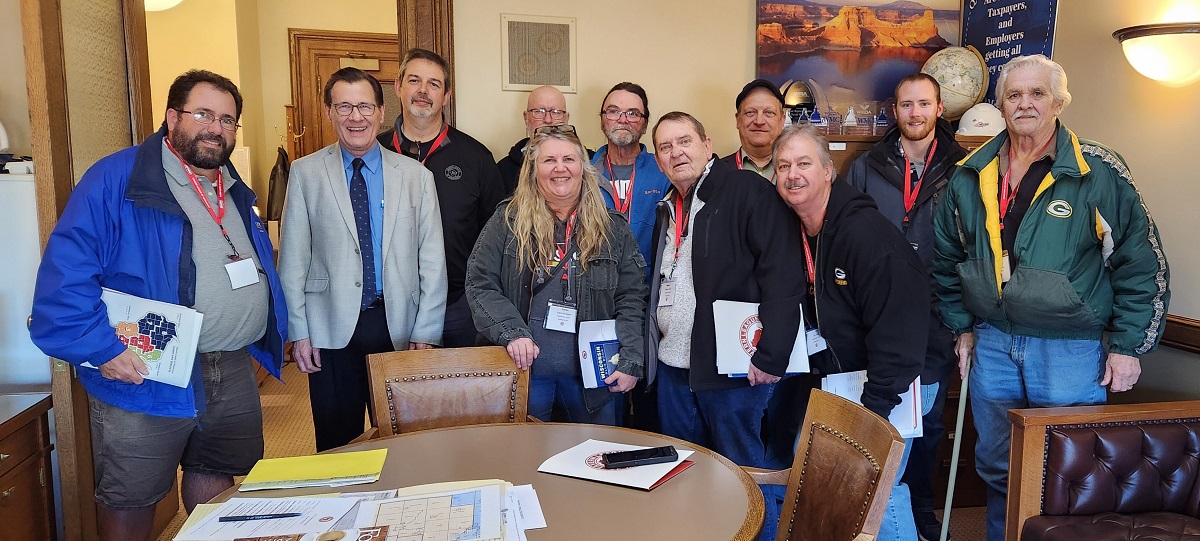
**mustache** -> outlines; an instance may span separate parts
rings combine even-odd
[[[414,103],[418,100],[423,100],[432,103],[432,101],[427,93],[423,92],[418,92],[414,94],[409,103]]]

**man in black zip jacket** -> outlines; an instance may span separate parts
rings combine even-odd
[[[846,176],[847,182],[873,198],[881,213],[902,232],[928,270],[934,255],[934,234],[932,218],[958,161],[966,155],[966,151],[958,144],[948,122],[940,118],[943,111],[939,83],[932,77],[922,72],[904,77],[896,87],[893,113],[898,122],[873,148],[853,162]],[[922,375],[923,403],[929,410],[923,417],[923,436],[913,441],[903,480],[911,489],[914,515],[920,539],[930,541],[938,537],[941,527],[934,513],[933,475],[937,452],[944,433],[942,418],[950,370],[954,360],[954,336],[941,321],[935,297],[931,302],[928,342]]]
[[[775,145],[777,192],[801,219],[803,250],[809,269],[808,317],[828,343],[827,349],[810,357],[814,371],[830,373],[866,370],[867,378],[860,400],[865,407],[886,419],[922,369],[926,350],[931,288],[925,269],[911,246],[877,209],[870,198],[845,182],[834,181],[834,171],[827,140],[811,126],[796,126],[786,130]],[[916,538],[908,491],[902,483],[892,489],[879,538],[912,540]]]

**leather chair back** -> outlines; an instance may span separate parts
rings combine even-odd
[[[367,356],[371,402],[380,437],[421,430],[479,424],[525,422],[528,406],[529,372],[518,370],[503,346],[400,351]]]
[[[879,529],[885,508],[903,454],[904,440],[889,422],[859,405],[825,391],[813,389],[801,430],[801,436],[789,478],[776,541],[813,541],[873,539]]]

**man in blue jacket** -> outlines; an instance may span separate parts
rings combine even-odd
[[[234,147],[242,105],[238,89],[227,77],[196,69],[177,77],[169,91],[163,127],[140,145],[107,156],[88,169],[71,196],[47,244],[37,277],[30,330],[34,343],[48,355],[73,363],[89,399],[100,539],[107,540],[149,540],[156,503],[169,492],[179,466],[183,466],[182,495],[188,512],[233,485],[233,476],[246,474],[263,455],[262,417],[251,356],[278,378],[283,357],[287,312],[272,259],[273,250],[263,223],[252,211],[255,195],[240,179],[228,159]],[[193,308],[204,315],[191,380],[185,388],[146,379],[155,360],[144,360],[118,339],[101,298],[102,288]]]

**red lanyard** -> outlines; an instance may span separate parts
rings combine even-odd
[[[806,263],[806,269],[809,282],[815,288],[815,272],[813,256],[812,255],[806,233],[801,226],[801,233]]]
[[[1010,139],[1008,153],[1008,166],[1003,176],[1000,194],[1000,207],[999,211],[1000,221],[1000,229],[1004,229],[1004,220],[1015,197],[1016,186],[1010,191],[1009,187],[1010,183],[1010,176],[1013,169],[1013,164],[1014,160],[1013,151],[1015,145]],[[1035,156],[1040,158],[1055,138],[1052,136]]]
[[[739,149],[734,155],[735,163],[738,170],[742,169],[743,159],[742,155],[743,151],[740,147]],[[772,170],[772,174],[770,179],[773,184],[776,180],[776,172]]]
[[[217,204],[218,209],[214,210],[205,194],[196,174],[177,152],[168,138],[163,138],[169,148],[179,161],[192,186],[198,195],[201,202],[220,229],[222,234],[234,252],[229,257],[236,260],[240,258],[237,250],[222,223],[225,212],[225,199],[223,177],[218,166],[215,185]]]
[[[567,254],[567,248],[570,244],[574,226],[578,210],[572,212],[567,221],[564,239],[565,242],[561,244],[556,243],[556,254],[560,262]]]
[[[625,192],[625,197],[623,200],[618,196],[617,180],[613,172],[611,161],[608,153],[606,151],[605,158],[610,181],[613,191],[615,209],[626,217],[627,221],[629,218],[629,212],[631,205],[634,185],[634,181],[636,174],[636,164],[631,170],[629,183]]]
[[[922,173],[917,179],[915,186],[911,184],[912,165],[907,154],[905,156],[905,170],[903,202],[906,213],[903,220],[905,222],[909,222],[909,215],[914,207],[922,185],[924,176],[928,173],[937,144],[936,137],[931,145],[924,163],[924,168]]]
[[[447,136],[449,127],[447,123],[433,142],[430,149],[423,158],[419,160],[423,165],[429,157],[439,148]],[[396,130],[393,134],[393,145],[397,152],[402,152],[399,139],[400,131]]]
[[[675,237],[674,241],[675,247],[675,260],[678,260],[680,248],[682,243],[682,237],[687,228],[687,224],[685,220],[687,216],[684,212],[683,208],[684,204],[684,199],[683,194],[677,194],[675,209]]]

